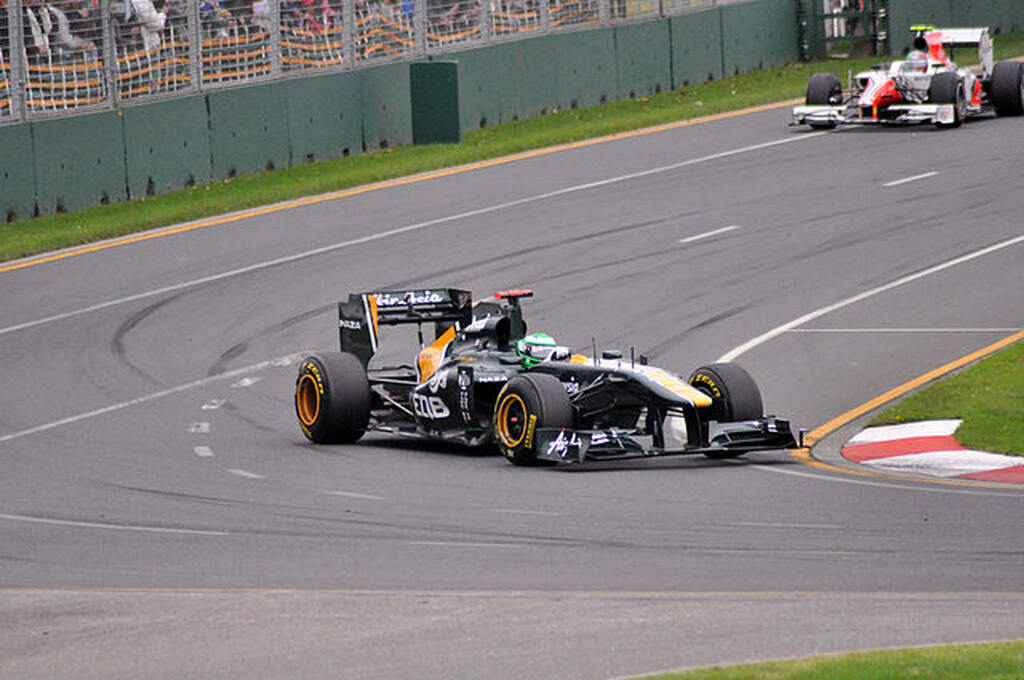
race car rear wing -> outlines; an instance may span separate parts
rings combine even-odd
[[[451,288],[356,293],[350,294],[347,302],[338,302],[339,322],[339,338],[341,351],[355,354],[365,367],[378,348],[379,326],[386,325],[435,323],[436,335],[453,324],[467,325],[472,317],[472,295],[469,291]]]
[[[917,35],[914,42],[915,49],[927,51],[936,57],[937,48],[954,50],[962,47],[978,49],[978,60],[986,74],[991,74],[994,62],[993,43],[987,28],[938,28],[928,25],[918,25],[910,27]],[[952,53],[949,59],[954,59]]]

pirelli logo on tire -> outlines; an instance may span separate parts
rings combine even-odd
[[[722,398],[722,392],[715,380],[703,373],[699,373],[691,377],[691,384],[695,385],[700,385],[706,387],[715,398]]]
[[[537,421],[537,417],[535,414],[531,414],[528,419],[528,421],[525,435],[524,446],[527,449],[533,449],[534,443],[534,437]]]

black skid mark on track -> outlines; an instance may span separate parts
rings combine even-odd
[[[696,213],[689,212],[626,225],[621,225],[588,234],[571,236],[533,247],[502,251],[499,255],[489,258],[475,260],[469,263],[461,263],[455,266],[424,274],[414,279],[390,284],[392,287],[398,288],[426,281],[435,281],[454,274],[461,277],[476,269],[487,269],[493,274],[492,265],[501,264],[508,268],[516,268],[512,261],[517,258],[529,256],[541,252],[549,252],[560,247],[571,246],[576,249],[588,241],[614,235],[621,234],[669,223],[684,217],[691,218]]]
[[[639,254],[631,258],[617,258],[610,261],[588,263],[581,267],[556,271],[547,276],[532,278],[533,283],[550,282],[599,270],[606,270],[612,267],[619,267],[639,264],[647,260],[665,257],[677,258],[681,251],[668,249],[661,247],[654,251]],[[654,268],[652,264],[652,267],[639,270],[627,268],[626,272],[616,276],[603,278],[603,283],[608,286],[648,277]],[[584,291],[589,290],[589,286],[580,289]]]
[[[295,325],[337,309],[336,303],[329,303],[313,309],[297,314],[264,329],[236,343],[223,352],[207,371],[207,376],[219,375],[228,369],[228,364],[245,353],[253,341],[286,330]]]
[[[240,499],[206,496],[178,491],[111,484],[102,486],[121,492],[128,492],[174,500],[179,500],[188,502],[221,506],[249,506],[251,501],[247,499]]]
[[[663,351],[678,344],[682,338],[693,332],[713,325],[761,305],[761,301],[755,301],[736,306],[718,313],[686,328],[679,332],[668,337],[659,343],[645,350],[644,354],[652,358],[656,358]]]
[[[473,269],[487,269],[496,264],[510,266],[510,260],[567,246],[575,248],[588,241],[662,225],[684,218],[692,218],[695,212],[689,212],[613,227],[581,236],[571,236],[532,247],[506,251],[496,256],[426,273],[415,278],[383,284],[380,289],[400,289],[425,282],[434,283],[455,275],[461,280]],[[208,376],[218,375],[228,370],[228,365],[246,352],[250,344],[257,339],[285,330],[292,326],[336,309],[336,303],[331,303],[293,316],[260,331],[236,343],[223,352],[207,372]],[[630,261],[637,261],[665,254],[664,249],[656,252],[642,254]],[[623,264],[624,260],[616,260],[616,264]]]
[[[154,384],[161,383],[127,358],[125,347],[125,338],[144,321],[164,307],[176,301],[188,293],[182,292],[152,304],[137,312],[121,323],[114,335],[110,343],[111,352],[134,371],[147,380]]]

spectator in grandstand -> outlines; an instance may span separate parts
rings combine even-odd
[[[268,32],[271,26],[271,11],[270,0],[255,0],[251,5],[249,10],[252,24]]]
[[[57,27],[55,35],[58,47],[61,52],[86,50],[94,48],[94,44],[73,33],[68,16],[60,9],[54,5],[50,5],[46,8],[56,22]]]
[[[228,38],[228,28],[234,26],[235,23],[231,14],[220,0],[203,0],[199,7],[201,24],[205,32],[218,38]]]
[[[28,54],[61,57],[73,52],[86,50],[95,47],[92,43],[74,35],[71,31],[69,20],[63,11],[54,6],[45,5],[37,0],[26,0],[24,7],[26,30],[26,36],[31,35],[31,49],[26,45]]]
[[[165,40],[168,36],[167,31],[172,27],[179,29],[187,25],[190,11],[188,0],[161,0],[160,8],[166,17],[164,33]]]
[[[135,26],[133,9],[130,0],[116,0],[109,4],[110,21],[115,44],[120,47],[132,46],[137,38],[133,33]]]
[[[8,9],[6,0],[0,0],[0,50],[2,50],[4,46],[8,44],[8,18],[7,20]],[[0,63],[5,63],[1,54],[0,56]]]
[[[162,34],[167,18],[167,8],[166,4],[158,12],[152,0],[131,0],[131,4],[138,23],[138,31],[142,41],[143,48],[147,51],[158,49],[162,44]]]
[[[48,12],[40,0],[25,0],[23,4],[26,50],[29,55],[46,55],[50,54],[49,34],[52,30],[52,23]]]
[[[338,12],[329,6],[328,0],[302,0],[302,15],[301,28],[318,35],[324,34],[330,26]]]
[[[71,28],[75,35],[94,45],[100,44],[102,40],[102,23],[97,0],[64,0],[57,5],[66,15],[70,23]]]

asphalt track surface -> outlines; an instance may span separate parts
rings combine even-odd
[[[736,462],[678,458],[576,469],[515,469],[496,455],[368,437],[356,446],[315,447],[302,440],[290,400],[298,353],[336,348],[334,303],[351,291],[435,284],[466,287],[480,294],[520,285],[537,290],[526,309],[531,326],[576,347],[631,348],[683,373],[722,356],[736,357],[761,383],[767,408],[810,430],[902,382],[1019,330],[1024,322],[1021,134],[1024,120],[986,119],[955,129],[790,131],[782,109],[596,144],[276,211],[0,273],[0,677],[14,678],[213,677],[284,678],[606,678],[673,668],[891,646],[1020,637],[1024,631],[1024,492],[1009,486],[943,484],[862,476],[804,465],[784,453],[753,454]],[[408,347],[392,346],[385,358],[406,359]]]

